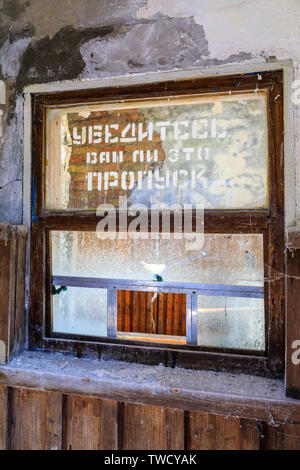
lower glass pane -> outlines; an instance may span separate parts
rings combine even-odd
[[[177,283],[178,288],[183,288],[182,283],[209,284],[217,291],[228,285],[264,287],[263,234],[205,234],[203,247],[196,251],[185,250],[184,240],[166,239],[153,240],[149,239],[99,239],[96,232],[58,231],[51,231],[51,263],[53,276],[106,278],[110,287],[125,279],[131,287],[137,281],[163,281],[161,286],[168,282]],[[265,347],[265,321],[264,300],[260,298],[209,296],[198,295],[197,315],[198,319],[197,344],[203,346],[263,351]],[[156,298],[150,290],[150,300],[135,291],[129,291],[118,295],[118,308],[114,313],[118,321],[118,331],[124,336],[136,333],[149,335],[185,337],[183,318],[185,310],[175,294],[160,295]],[[107,294],[105,289],[97,289],[68,287],[67,291],[53,296],[53,332],[59,332],[98,336],[107,336]],[[179,329],[180,320],[183,330]],[[193,330],[192,337],[197,336]],[[147,324],[142,323],[147,318]]]
[[[231,297],[213,296],[205,296],[199,295],[197,298],[197,311],[198,321],[197,344],[203,346],[228,348],[263,351],[265,348],[265,326],[264,299],[258,298]]]
[[[53,332],[68,333],[72,334],[96,336],[107,336],[107,290],[98,288],[89,288],[67,287],[67,290],[61,292],[57,295],[52,295],[52,328]]]

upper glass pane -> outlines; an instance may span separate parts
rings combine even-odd
[[[149,207],[154,203],[175,204],[202,204],[207,209],[245,209],[266,208],[268,204],[268,193],[266,92],[262,91],[256,93],[218,94],[116,102],[51,109],[47,109],[46,150],[45,172],[46,178],[45,205],[48,210],[80,210],[95,209],[101,204],[111,204],[115,207],[119,207],[119,196],[127,196],[129,204],[141,203]]]
[[[186,250],[185,240],[178,240],[171,236],[167,240],[137,239],[99,239],[96,232],[64,231],[51,231],[52,274],[58,276],[94,277],[114,279],[141,280],[152,281],[155,274],[160,275],[163,281],[168,282],[203,283],[263,286],[264,276],[263,253],[263,234],[205,234],[203,248],[198,251],[192,251]]]

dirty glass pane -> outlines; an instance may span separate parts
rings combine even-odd
[[[263,285],[263,236],[259,234],[205,234],[203,247],[199,250],[186,250],[186,240],[175,240],[170,233],[170,238],[165,240],[135,239],[99,239],[96,232],[64,231],[51,231],[52,259],[52,275],[138,280],[153,280],[153,275],[158,274],[162,277],[163,281],[172,282],[253,285]]]
[[[67,287],[67,290],[61,292],[57,295],[52,295],[52,330],[55,332],[96,336],[107,336],[107,289]]]
[[[136,240],[131,238],[99,239],[96,232],[64,231],[51,231],[52,275],[60,276],[95,277],[113,279],[125,279],[134,281],[147,280],[157,280],[157,275],[165,282],[244,285],[249,286],[263,286],[264,275],[263,262],[263,236],[259,234],[205,234],[203,246],[200,250],[186,250],[186,240],[177,240],[171,237],[165,240],[140,239]],[[264,350],[264,299],[205,296],[198,295],[197,311],[198,317],[198,345],[207,346]],[[100,296],[92,289],[68,288],[67,292],[53,297],[54,307],[54,323],[55,331],[78,332],[85,334],[106,335],[106,295],[103,291]]]
[[[207,96],[192,96],[109,103],[54,109],[47,110],[45,181],[46,192],[45,203],[47,210],[72,210],[95,209],[101,204],[111,204],[115,207],[119,207],[119,196],[126,196],[129,204],[140,203],[148,207],[155,203],[174,204],[203,204],[206,209],[243,209],[264,208],[268,206],[267,164],[266,94],[262,91],[237,94],[214,94]]]
[[[265,331],[264,308],[264,299],[258,298],[242,298],[232,297],[202,296],[198,295],[197,300],[198,327],[197,344],[203,346],[238,349],[261,350],[265,350]]]

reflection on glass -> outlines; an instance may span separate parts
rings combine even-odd
[[[106,202],[118,208],[120,196],[126,196],[130,203],[142,203],[148,207],[154,203],[175,204],[202,204],[209,209],[239,209],[267,207],[267,143],[266,120],[266,93],[253,93],[201,96],[173,97],[130,102],[108,103],[47,110],[46,208],[51,210],[94,209]]]
[[[197,344],[203,346],[263,351],[265,348],[265,330],[264,307],[264,300],[259,298],[247,298],[225,297],[203,296],[198,295],[197,300],[198,327]]]
[[[67,290],[62,292],[58,295],[52,295],[52,330],[56,332],[83,335],[99,336],[107,336],[107,289],[90,288],[67,287]]]

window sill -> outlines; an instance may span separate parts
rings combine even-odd
[[[124,402],[140,403],[189,410],[197,410],[205,412],[235,416],[251,419],[257,419],[269,422],[286,420],[292,422],[300,422],[300,401],[285,397],[283,381],[241,374],[236,374],[206,371],[167,368],[161,365],[153,366],[126,363],[112,360],[80,359],[60,354],[54,354],[35,352],[25,352],[8,363],[0,367],[0,385],[19,387],[70,394],[85,395],[105,399],[113,399]]]

